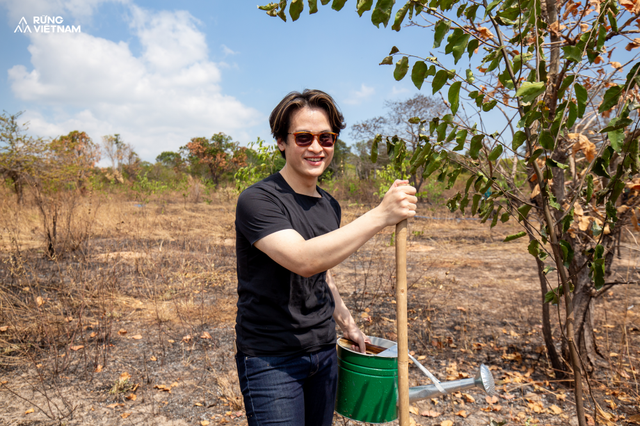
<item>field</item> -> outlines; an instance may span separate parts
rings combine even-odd
[[[120,195],[87,195],[72,202],[73,208],[61,209],[60,221],[77,231],[67,234],[67,250],[54,259],[46,255],[40,214],[29,203],[19,208],[9,192],[0,193],[0,425],[123,425],[130,424],[171,425],[246,424],[234,363],[235,277],[234,192],[222,190],[204,202],[190,195],[157,196],[139,203]],[[541,333],[539,285],[534,261],[527,252],[525,239],[503,244],[504,237],[517,231],[515,223],[500,224],[493,229],[474,220],[458,220],[444,209],[420,204],[417,214],[438,219],[413,219],[409,226],[408,257],[409,305],[409,348],[441,381],[473,376],[482,362],[490,367],[497,383],[498,395],[493,399],[473,390],[414,403],[411,417],[418,425],[571,425],[575,408],[568,382],[555,381],[546,359]],[[636,286],[618,286],[599,300],[595,327],[600,351],[609,365],[589,378],[587,406],[591,422],[601,424],[638,424],[640,402],[637,376],[640,332],[640,292]],[[395,340],[395,266],[393,229],[388,227],[333,271],[340,290],[354,317],[367,334]],[[638,273],[638,247],[632,238],[622,244],[616,270],[625,276]],[[349,222],[372,206],[343,202],[343,223]],[[430,383],[415,366],[410,367],[411,385]],[[358,425],[336,414],[335,425]],[[554,306],[551,311],[555,325],[561,316]]]

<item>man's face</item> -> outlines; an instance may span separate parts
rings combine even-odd
[[[329,165],[332,159],[334,151],[334,147],[325,147],[321,146],[315,137],[312,144],[306,147],[301,147],[295,144],[294,135],[288,134],[286,145],[282,140],[278,140],[278,148],[286,153],[286,164],[297,177],[303,180],[317,179]],[[311,133],[332,132],[332,130],[327,113],[323,109],[304,107],[292,113],[290,120],[290,124],[289,133],[306,131]]]

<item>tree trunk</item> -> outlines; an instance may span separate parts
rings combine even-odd
[[[550,322],[549,304],[544,302],[546,294],[549,290],[546,277],[544,274],[544,264],[540,259],[536,257],[539,281],[540,282],[542,305],[542,331],[548,357],[555,375],[555,378],[559,380],[566,378],[566,367],[559,355],[554,343]]]

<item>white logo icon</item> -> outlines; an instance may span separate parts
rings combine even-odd
[[[18,25],[14,31],[14,33],[19,32],[25,33],[27,32],[31,33],[31,30],[25,18],[23,17],[22,17]]]

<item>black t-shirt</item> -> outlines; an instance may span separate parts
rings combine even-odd
[[[338,202],[326,192],[319,188],[320,198],[295,193],[280,174],[276,173],[248,188],[239,196],[236,213],[236,242],[238,289],[238,309],[236,321],[236,341],[238,349],[250,356],[281,356],[318,350],[324,346],[335,344],[335,323],[332,316],[336,306],[326,280],[326,271],[306,278],[282,267],[253,245],[258,240],[277,231],[292,229],[296,231],[306,240],[339,229],[341,212]]]

